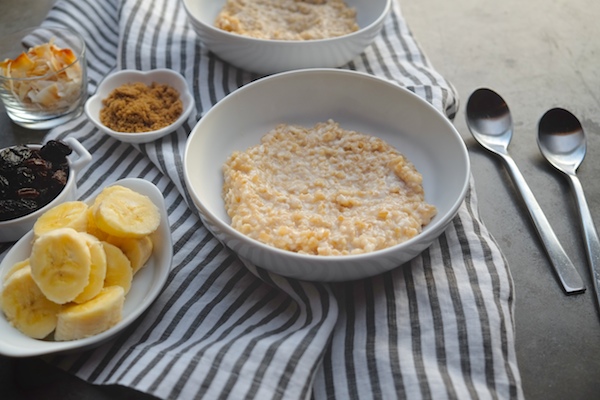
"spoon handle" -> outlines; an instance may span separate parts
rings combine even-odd
[[[548,256],[566,294],[574,294],[584,292],[585,288],[581,277],[560,243],[551,226],[528,185],[513,159],[507,154],[501,154],[508,168],[507,168],[527,207],[531,218],[536,228],[539,237],[543,243]]]
[[[585,196],[580,180],[574,175],[569,175],[571,184],[576,196],[584,236],[586,244],[586,248],[590,271],[596,297],[596,301],[600,310],[600,242]]]

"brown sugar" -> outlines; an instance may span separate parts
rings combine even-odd
[[[175,89],[165,84],[158,84],[154,82],[149,86],[140,82],[135,82],[122,85],[111,92],[109,96],[102,101],[104,106],[100,113],[100,119],[102,123],[112,130],[125,133],[146,132],[160,129],[173,123],[183,113],[183,106],[178,93]]]

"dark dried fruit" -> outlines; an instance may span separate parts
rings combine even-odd
[[[63,189],[66,184],[69,172],[69,166],[66,156],[72,152],[69,146],[59,141],[50,141],[38,150],[22,145],[0,150],[0,221],[10,220],[30,213],[44,206],[54,199]]]
[[[53,173],[52,178],[58,185],[65,186],[68,178],[67,172],[66,174],[64,170],[58,170]]]
[[[30,158],[34,150],[33,150],[26,146],[17,146],[0,150],[0,169],[7,169],[14,168],[22,163],[26,160]]]
[[[66,156],[71,155],[72,150],[69,146],[62,142],[58,141],[50,141],[40,149],[40,154],[42,158],[48,161],[58,163],[62,162],[66,162]]]
[[[5,218],[0,220],[7,220],[17,218],[23,216],[32,212],[39,208],[38,204],[35,200],[25,199],[13,200],[15,199],[8,199],[4,200],[0,200],[0,210],[2,210],[2,217]]]
[[[2,193],[7,190],[9,190],[9,181],[4,175],[0,175],[0,193]]]

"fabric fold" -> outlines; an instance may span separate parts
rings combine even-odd
[[[101,133],[83,116],[49,132],[47,139],[74,136],[93,154],[93,162],[78,176],[79,197],[84,200],[94,196],[105,186],[125,177],[140,177],[154,183],[164,195],[175,249],[171,273],[160,297],[133,325],[109,342],[85,352],[51,356],[48,361],[93,384],[119,384],[163,398],[301,399],[394,398],[420,399],[463,398],[519,399],[523,397],[514,346],[513,285],[509,270],[500,249],[479,218],[473,180],[456,218],[434,244],[411,262],[383,275],[358,281],[332,284],[302,282],[278,276],[251,265],[246,265],[212,236],[199,220],[183,183],[183,154],[187,136],[200,116],[232,91],[260,77],[224,63],[204,48],[188,22],[181,1],[143,0],[61,0],[53,7],[44,24],[66,26],[83,33],[88,46],[89,90],[92,94],[101,80],[113,70],[171,68],[183,74],[194,94],[197,110],[179,130],[153,143],[138,145],[123,144]],[[380,37],[366,51],[343,68],[363,71],[396,82],[420,96],[452,120],[458,111],[458,96],[453,86],[432,67],[402,17],[399,3],[395,0]],[[3,256],[9,246],[0,247]]]

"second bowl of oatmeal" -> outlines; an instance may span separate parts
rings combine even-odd
[[[168,69],[157,69],[149,71],[122,70],[109,75],[101,82],[95,94],[87,100],[84,110],[89,119],[94,125],[107,134],[123,142],[132,143],[147,143],[158,139],[172,132],[181,126],[188,118],[195,107],[195,103],[184,77],[175,71]]]
[[[269,74],[302,68],[339,67],[351,61],[367,48],[380,33],[385,19],[391,8],[391,0],[263,0],[254,2],[237,0],[183,0],[189,22],[205,46],[223,60],[242,69],[260,74]]]
[[[237,90],[216,104],[196,125],[188,137],[184,157],[184,175],[187,188],[204,224],[219,240],[239,254],[242,259],[270,271],[293,278],[316,281],[345,281],[372,276],[402,265],[430,246],[455,216],[466,194],[470,172],[469,158],[463,141],[449,120],[423,99],[394,83],[360,72],[332,69],[309,69],[282,73],[260,79]]]

